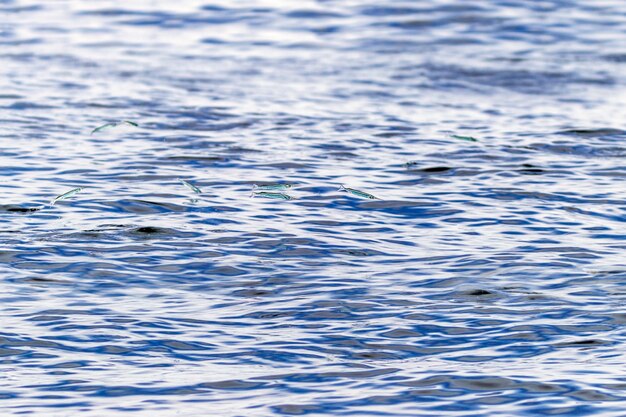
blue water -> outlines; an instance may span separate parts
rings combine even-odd
[[[0,0],[0,284],[0,414],[55,417],[160,416],[543,416],[626,416],[626,240],[626,144],[626,6],[622,0],[427,0],[423,1],[323,0],[280,1],[136,0],[85,1]],[[290,201],[250,196],[253,184],[290,183]],[[123,120],[136,121],[140,127],[120,126],[90,134],[99,125]],[[340,184],[375,195],[376,201],[337,190]],[[49,200],[78,186],[85,190],[52,206]],[[179,179],[195,184],[204,192],[196,196]],[[472,136],[477,142],[464,141],[451,135]]]

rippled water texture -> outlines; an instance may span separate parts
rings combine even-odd
[[[626,6],[622,0],[435,0],[421,1],[325,0],[42,1],[0,0],[0,121],[1,251],[0,410],[2,415],[71,416],[265,416],[276,415],[391,416],[626,415],[626,325],[625,194]],[[269,190],[251,199],[252,185],[293,184],[289,190]],[[84,190],[51,206],[51,199],[79,186]],[[140,125],[123,124],[91,133],[98,126],[126,119]],[[342,185],[376,196],[373,200],[338,189]],[[198,195],[180,179],[203,190]]]

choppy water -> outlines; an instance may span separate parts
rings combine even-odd
[[[626,415],[626,325],[625,196],[626,5],[619,0],[292,1],[264,0],[0,1],[0,115],[1,259],[0,408],[2,415],[73,416],[264,416],[289,414],[372,416]],[[293,183],[292,200],[249,198],[253,183]],[[140,127],[124,126],[89,134],[99,124],[121,120],[137,121]],[[76,187],[86,187],[76,196],[36,211],[55,196]],[[381,200],[368,200],[337,191],[340,184],[374,194]],[[179,177],[203,189],[199,197],[180,184]],[[450,134],[476,137],[478,142],[459,141]]]

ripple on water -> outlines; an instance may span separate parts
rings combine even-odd
[[[65,415],[203,415],[245,416],[292,415],[494,416],[511,415],[623,415],[624,280],[623,131],[623,5],[616,1],[493,2],[487,5],[457,0],[376,4],[371,1],[281,3],[265,0],[238,3],[195,1],[29,2],[0,1],[1,206],[0,259],[3,328],[0,338],[3,414]],[[291,184],[284,199],[249,198],[255,184]],[[122,120],[135,121],[139,127],[90,133],[97,126]],[[86,190],[51,206],[54,196],[80,186]],[[375,200],[339,191],[340,184],[379,197]],[[191,193],[178,179],[200,186],[202,194]]]

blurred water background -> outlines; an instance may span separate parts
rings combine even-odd
[[[626,415],[626,320],[625,199],[626,3],[616,0],[427,0],[421,1],[325,0],[179,0],[87,1],[0,0],[0,273],[0,411],[2,415],[69,416],[395,416]],[[249,198],[253,184],[294,183],[285,193],[294,199]],[[338,191],[340,184],[376,195],[376,201]],[[50,206],[50,199],[76,187],[85,187],[79,194]],[[139,123],[90,133],[98,125],[122,120]],[[181,184],[180,178],[203,189],[199,196]]]

